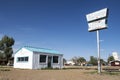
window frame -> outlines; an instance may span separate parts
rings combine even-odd
[[[53,56],[53,63],[57,64],[58,62],[59,64],[59,56]]]
[[[47,59],[46,61],[47,55],[46,55],[43,54],[39,56],[39,63],[46,63]],[[43,56],[44,56],[44,57],[43,58]]]
[[[29,61],[29,57],[27,56],[23,57],[17,57],[17,62],[28,62]]]

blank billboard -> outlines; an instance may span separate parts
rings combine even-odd
[[[86,16],[88,23],[88,31],[93,31],[107,28],[107,24],[106,26],[107,22],[107,18],[108,14],[106,13],[108,13],[108,9],[106,8],[103,9],[92,13],[86,15]]]
[[[92,13],[86,15],[86,17],[88,22],[93,21],[98,19],[107,17],[107,13],[108,9],[106,8],[103,9]]]
[[[106,19],[101,19],[103,20],[100,20],[89,23],[88,24],[89,28],[88,26],[88,31],[93,31],[103,29],[107,28]]]

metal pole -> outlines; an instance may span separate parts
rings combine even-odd
[[[99,30],[97,30],[97,44],[98,56],[98,71],[99,75],[101,73],[101,69],[100,56],[100,43],[99,34]]]

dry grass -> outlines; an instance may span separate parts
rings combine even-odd
[[[0,80],[120,80],[120,75],[116,75],[104,74],[99,75],[96,70],[90,70],[78,69],[74,69],[58,70],[23,70],[19,69],[7,68],[7,71],[6,68],[2,68],[0,71]]]

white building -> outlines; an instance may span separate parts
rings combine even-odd
[[[27,47],[23,47],[18,50],[14,55],[14,68],[30,69],[34,69],[49,68],[49,67],[56,68],[63,68],[63,54],[59,54],[59,52],[54,50],[41,48],[29,47],[25,46]]]
[[[76,64],[72,61],[70,60],[66,62],[66,65],[74,65]]]
[[[112,54],[115,60],[115,61],[119,61],[119,59],[120,61],[119,56],[117,52],[113,52]]]

